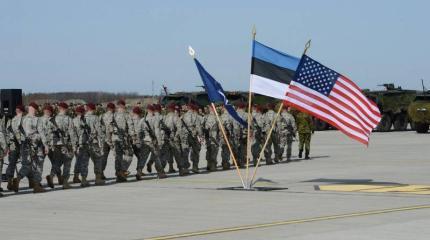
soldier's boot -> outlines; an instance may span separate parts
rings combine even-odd
[[[174,169],[173,162],[170,162],[169,164],[169,168],[168,173],[174,173],[177,171]]]
[[[222,169],[225,170],[229,170],[231,166],[230,163],[226,162],[222,163]]]
[[[152,173],[152,164],[149,164],[148,162],[147,167],[147,171],[148,173]]]
[[[69,177],[64,177],[63,180],[63,185],[62,183],[63,187],[61,188],[66,189],[70,189],[71,187],[69,183]]]
[[[305,153],[305,159],[308,160],[310,159],[309,154],[309,150],[306,150]]]
[[[179,171],[179,176],[184,176],[189,175],[189,170],[186,168],[180,168]]]
[[[81,180],[79,178],[79,174],[75,173],[73,179],[73,183],[81,183]]]
[[[1,186],[0,188],[0,192],[3,192],[3,188]]]
[[[63,185],[64,181],[64,178],[61,174],[57,174],[58,184],[59,185]]]
[[[121,182],[126,182],[127,180],[127,178],[126,171],[119,171],[117,175],[116,182],[120,183]]]
[[[217,166],[216,162],[209,162],[208,165],[208,170],[211,171],[217,171]]]
[[[80,186],[84,188],[85,187],[89,187],[90,185],[88,181],[87,182],[87,177],[82,176],[81,185]]]
[[[0,192],[0,199],[3,195],[2,192],[1,194]]]
[[[157,175],[159,179],[163,179],[168,177],[167,176],[165,172],[163,171],[165,170],[158,172]]]
[[[273,165],[274,164],[271,158],[267,158],[266,161],[266,165]]]
[[[95,185],[104,185],[105,183],[105,182],[102,178],[101,174],[96,174]]]
[[[33,179],[30,178],[28,181],[29,181],[29,188],[32,189],[34,188],[35,182],[34,183]]]
[[[136,176],[136,180],[139,181],[143,179],[144,173],[143,175],[143,170],[141,169],[137,169]]]
[[[198,174],[200,172],[197,164],[193,164],[192,171],[194,173]]]
[[[12,182],[13,186],[13,191],[18,192],[19,190],[19,184],[21,180],[21,179],[22,178],[18,177],[13,179],[13,184]]]
[[[36,183],[34,184],[33,193],[43,193],[47,191],[42,187],[40,183]]]
[[[301,158],[302,158],[303,150],[301,150],[303,149],[299,150],[299,154],[298,157]]]
[[[8,179],[7,189],[10,191],[14,190],[13,189],[13,179],[11,178]]]
[[[50,188],[54,188],[54,184],[52,175],[47,175],[46,178],[47,183]]]
[[[107,179],[105,175],[104,176],[104,172],[102,172],[101,175],[102,180],[106,180]]]

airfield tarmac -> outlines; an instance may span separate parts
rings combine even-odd
[[[279,188],[273,191],[244,191],[219,189],[241,186],[235,171],[220,171],[208,174],[203,173],[184,177],[173,176],[159,181],[153,175],[140,182],[134,181],[134,176],[129,176],[130,182],[117,185],[112,177],[106,186],[93,186],[83,189],[76,185],[70,190],[62,190],[58,187],[44,194],[31,194],[28,189],[16,194],[5,192],[6,197],[0,198],[0,239],[30,239],[34,240],[81,239],[122,239],[127,240],[152,239],[270,239],[430,239],[430,134],[418,134],[411,132],[372,133],[369,148],[347,138],[337,131],[316,132],[312,140],[311,160],[296,161],[259,168],[257,186]],[[114,176],[113,159],[111,155],[107,177]],[[297,160],[297,143],[294,144],[293,160]],[[206,167],[203,152],[201,158],[202,170]],[[45,173],[50,169],[49,161],[45,160]],[[134,174],[135,161],[130,169]]]

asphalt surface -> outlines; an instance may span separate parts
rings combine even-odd
[[[159,180],[149,175],[145,180],[137,182],[130,176],[130,182],[117,184],[111,179],[106,186],[92,186],[83,190],[76,185],[70,190],[62,190],[58,187],[43,194],[34,194],[25,189],[17,195],[6,191],[0,200],[0,239],[40,239],[45,240],[56,239],[173,239],[180,237],[187,239],[385,239],[430,239],[430,195],[410,192],[372,192],[350,191],[323,191],[316,187],[336,184],[359,185],[407,186],[407,184],[430,185],[430,134],[418,134],[411,132],[373,133],[369,148],[347,138],[337,131],[315,133],[312,143],[312,159],[261,167],[258,172],[259,181],[255,186],[278,188],[280,190],[264,191],[225,190],[219,188],[239,187],[241,183],[234,170],[180,177],[173,176],[167,179]],[[113,177],[113,160],[111,156],[109,163],[108,177]],[[45,173],[50,169],[49,161],[45,162]],[[295,160],[298,146],[294,145],[293,155]],[[203,170],[205,161],[202,152],[201,163]],[[130,169],[134,174],[135,161]]]

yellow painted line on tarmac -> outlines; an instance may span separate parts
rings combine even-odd
[[[415,194],[419,194],[423,195],[430,194],[430,185],[385,185],[363,184],[335,184],[331,185],[318,185],[319,190],[324,191],[330,191],[353,192],[358,192],[379,193],[396,193]]]
[[[280,226],[313,222],[339,219],[375,215],[397,212],[409,211],[416,210],[426,209],[430,209],[430,205],[420,205],[418,206],[412,206],[396,208],[377,210],[368,211],[336,215],[316,217],[303,219],[290,220],[267,223],[248,225],[232,227],[211,229],[200,231],[191,232],[183,233],[161,236],[146,238],[148,240],[163,240],[183,238],[214,234],[226,233],[231,232],[248,230]]]

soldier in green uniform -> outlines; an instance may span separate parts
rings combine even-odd
[[[303,150],[304,148],[305,150],[305,159],[310,159],[309,155],[310,151],[310,147],[311,137],[314,131],[314,127],[312,117],[308,114],[303,112],[299,112],[296,116],[297,127],[299,139],[299,158],[302,158]]]

